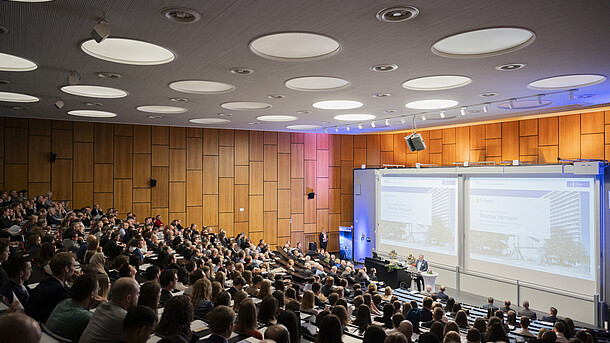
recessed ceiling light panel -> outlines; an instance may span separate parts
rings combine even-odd
[[[196,119],[191,119],[188,121],[194,123],[199,124],[222,124],[230,122],[229,120],[220,118],[194,118]]]
[[[133,65],[156,65],[168,63],[175,59],[174,53],[167,49],[151,43],[131,39],[119,38],[108,38],[98,44],[95,40],[89,40],[82,43],[80,48],[87,54],[96,58],[107,61],[117,63]]]
[[[476,30],[457,34],[444,38],[434,43],[431,48],[432,52],[440,56],[454,58],[473,58],[493,56],[510,52],[523,48],[530,44],[535,40],[536,36],[534,32],[528,29],[513,27],[496,27]]]
[[[309,130],[321,128],[317,125],[308,125],[302,124],[300,125],[292,125],[286,126],[287,129],[296,130]]]
[[[445,99],[431,99],[429,100],[422,100],[410,102],[405,105],[405,107],[413,109],[430,110],[434,109],[438,109],[449,108],[458,105],[457,101]]]
[[[226,93],[234,90],[236,88],[232,85],[228,84],[219,82],[202,80],[184,80],[182,81],[176,81],[169,84],[169,87],[174,90],[181,92],[195,94],[215,94]]]
[[[508,63],[510,64],[506,64],[500,65],[495,67],[496,70],[501,71],[512,71],[522,69],[526,67],[528,65],[525,63]]]
[[[177,114],[186,112],[187,110],[186,108],[171,106],[148,105],[142,105],[144,106],[139,106],[136,108],[138,111],[150,113],[171,114]]]
[[[110,72],[100,72],[96,73],[97,76],[104,79],[119,79],[123,76],[121,74]]]
[[[9,92],[0,92],[0,101],[9,102],[29,103],[38,102],[40,99],[34,96],[29,95],[25,94]]]
[[[484,92],[486,93],[482,93],[478,94],[478,96],[486,98],[498,96],[500,94],[497,92]]]
[[[420,91],[427,91],[444,90],[462,87],[468,85],[473,81],[468,77],[464,76],[450,75],[437,75],[435,76],[431,76],[421,77],[405,81],[402,85],[405,89]]]
[[[326,101],[322,101],[314,103],[313,107],[321,109],[336,110],[342,110],[353,109],[358,108],[364,106],[361,102],[349,100],[330,100]]]
[[[544,107],[552,104],[554,102],[547,100],[540,100],[542,101],[534,100],[514,100],[514,101],[501,104],[496,107],[506,110],[514,110],[531,109],[535,108]]]
[[[70,85],[61,87],[62,91],[69,94],[78,96],[98,98],[122,98],[127,96],[128,94],[126,91],[119,89],[107,87],[90,85]]]
[[[262,116],[258,116],[256,119],[260,121],[275,122],[285,122],[297,120],[298,118],[294,116],[282,115],[266,115]]]
[[[271,105],[266,103],[254,102],[248,102],[242,101],[240,102],[229,102],[221,104],[221,107],[231,110],[241,110],[245,111],[260,110],[271,108]]]
[[[398,66],[395,64],[378,64],[370,67],[371,70],[377,72],[389,72],[394,71],[398,69]]]
[[[248,75],[254,73],[254,70],[249,68],[238,67],[235,67],[227,69],[227,71],[233,74],[240,75]]]
[[[335,121],[336,120],[343,121],[362,121],[371,120],[377,118],[373,115],[369,114],[343,114],[334,116]]]
[[[99,118],[109,118],[118,116],[115,113],[103,111],[89,110],[72,110],[67,112],[69,115],[76,116],[84,117]]]
[[[189,8],[179,7],[168,7],[160,10],[160,14],[163,18],[176,23],[184,24],[193,23],[199,20],[201,16],[198,12],[194,10]]]
[[[419,13],[418,9],[412,6],[405,6],[403,7],[393,7],[380,10],[376,15],[377,19],[381,21],[388,22],[400,22],[412,19],[416,17]]]
[[[3,53],[0,53],[0,71],[15,71],[19,72],[30,71],[37,69],[37,64],[27,59],[12,55]]]
[[[287,80],[285,83],[285,86],[290,89],[301,91],[328,91],[342,89],[347,87],[351,84],[348,81],[340,78],[323,76],[308,76],[304,77],[299,77]]]
[[[578,75],[571,75],[559,76],[542,79],[529,83],[528,87],[532,89],[547,90],[567,89],[572,88],[577,88],[594,85],[602,82],[606,80],[606,76],[593,74],[582,74]]]
[[[249,47],[251,51],[260,56],[268,59],[286,61],[298,61],[328,57],[339,50],[340,45],[336,40],[320,34],[303,32],[285,32],[266,35],[255,39],[249,43]]]

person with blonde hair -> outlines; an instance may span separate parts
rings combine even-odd
[[[234,331],[242,333],[259,339],[263,338],[262,334],[257,330],[257,311],[256,307],[254,303],[251,299],[247,299],[243,300],[239,308],[238,315],[238,323],[234,326]]]
[[[236,313],[238,312],[241,304],[244,300],[248,298],[248,294],[244,291],[243,290],[238,290],[233,298],[234,302],[233,309]]]
[[[108,275],[107,274],[105,270],[106,257],[103,252],[97,252],[92,255],[88,265],[87,266],[87,270],[91,272],[92,273]]]
[[[191,303],[194,309],[194,314],[195,318],[204,319],[209,312],[215,307],[211,300],[212,290],[212,286],[210,280],[203,278],[196,281],[192,288],[192,292],[190,297]]]
[[[392,296],[392,288],[390,286],[386,286],[384,289],[384,295],[382,296],[382,300],[386,301],[390,301],[390,300]]]
[[[309,290],[304,292],[302,299],[300,308],[302,312],[309,313],[317,314],[318,312],[314,309],[315,303],[315,294],[311,291]]]
[[[271,295],[271,282],[268,280],[264,280],[261,282],[261,286],[259,290],[259,291],[256,296],[257,298],[262,299],[267,296],[270,295]]]

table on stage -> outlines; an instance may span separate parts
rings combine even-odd
[[[412,279],[411,277],[411,273],[407,271],[408,267],[400,269],[395,269],[390,272],[386,266],[389,262],[382,259],[376,258],[371,258],[367,257],[365,260],[365,265],[367,269],[374,268],[377,270],[377,275],[378,281],[383,281],[389,286],[394,289],[400,287],[400,284],[404,282],[410,288]]]
[[[438,275],[439,274],[435,272],[431,273],[426,272],[422,272],[421,275],[423,279],[424,284],[424,288],[428,285],[430,285],[432,287],[432,291],[435,292],[435,282]]]

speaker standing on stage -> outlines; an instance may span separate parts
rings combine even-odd
[[[428,269],[428,264],[426,260],[424,260],[424,258],[423,254],[420,254],[418,259],[415,264],[417,271],[423,273],[427,271]],[[416,281],[417,283],[418,291],[421,291],[423,287],[422,288],[423,282],[423,276],[419,275]]]
[[[320,248],[324,249],[324,251],[326,251],[328,240],[328,236],[326,233],[324,228],[323,228],[319,236],[320,246]]]

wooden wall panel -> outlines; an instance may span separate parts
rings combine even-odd
[[[203,138],[189,137],[187,139],[187,162],[186,167],[190,170],[201,170],[202,168],[203,143]]]
[[[96,163],[94,166],[94,192],[113,192],[113,164],[100,164]]]
[[[328,208],[328,202],[329,178],[317,178],[315,190],[316,195],[316,209],[323,209]]]
[[[277,145],[278,141],[278,132],[273,132],[265,131],[264,134],[263,142],[264,144]]]
[[[82,183],[78,182],[73,183],[72,206],[74,208],[81,208],[87,206],[91,206],[94,202],[93,182],[84,182]],[[32,193],[35,194],[42,194],[40,193]]]
[[[263,172],[264,181],[277,181],[278,175],[278,164],[277,145],[264,145],[264,174]]]
[[[94,157],[96,163],[113,163],[113,124],[94,123],[95,146]]]
[[[211,226],[215,227],[218,226],[218,201],[219,195],[203,195],[203,213],[202,226]]]
[[[151,177],[157,180],[157,186],[152,189],[152,201],[151,208],[168,208],[169,206],[168,198],[169,186],[169,167],[152,167],[152,173]]]
[[[558,117],[550,117],[546,118],[542,118],[538,119],[539,127],[539,145],[543,146],[548,145],[558,145],[559,130],[558,125],[559,122]]]
[[[408,148],[404,139],[405,134],[400,133],[393,135],[394,142],[393,143],[393,158],[394,164],[401,165],[406,165],[407,161],[406,160],[407,152]]]
[[[230,147],[234,147],[234,130],[220,130],[219,133],[219,146]]]
[[[238,185],[248,185],[249,183],[249,166],[245,165],[246,166],[235,166],[235,184]]]
[[[596,134],[586,134],[581,136],[580,158],[585,159],[604,159],[604,133],[598,133]]]
[[[329,169],[328,159],[329,154],[328,150],[322,150],[318,149],[317,151],[316,158],[316,167],[317,169],[316,173],[317,177],[327,177],[329,176],[328,167]]]
[[[453,166],[453,163],[456,162],[456,145],[454,144],[445,144],[443,146],[442,161],[442,165],[447,166]]]
[[[469,161],[469,156],[470,146],[469,142],[470,132],[468,125],[463,127],[456,128],[456,137],[455,154],[455,158],[456,162]]]
[[[520,142],[519,147],[520,151],[519,152],[520,155],[538,155],[538,136],[526,136],[520,138]]]
[[[234,210],[234,222],[247,222],[249,219],[249,214],[250,210],[248,190],[248,185],[234,185],[234,197],[235,201]]]
[[[367,166],[367,164],[366,157],[367,153],[366,149],[363,149],[357,148],[355,149],[354,150],[354,156],[353,165],[357,167],[362,167],[362,165]]]
[[[235,143],[235,165],[243,166],[247,166],[249,162],[249,132],[242,130],[236,130],[234,134]]]
[[[133,136],[133,153],[151,153],[151,146],[152,142],[151,127],[144,125],[134,125]]]
[[[285,189],[283,190],[278,190],[277,200],[278,206],[277,205],[278,211],[278,218],[290,218],[291,208],[290,206],[291,202],[291,193],[289,189]]]
[[[502,130],[502,123],[495,123],[493,124],[487,124],[485,125],[486,129],[486,139],[497,139],[501,138]]]
[[[201,229],[201,225],[203,218],[203,210],[201,206],[189,206],[188,208],[187,206],[186,217],[186,223],[182,223],[188,225],[192,224],[196,224],[198,229]]]
[[[114,138],[114,178],[132,178],[132,137],[116,136]]]
[[[133,136],[133,125],[127,124],[115,124],[114,127],[114,134],[117,136]]]
[[[50,182],[51,168],[50,155],[49,146],[51,142],[51,137],[47,136],[29,136],[29,156],[24,156],[28,159],[29,175],[29,182]]]
[[[281,132],[279,133],[278,134],[278,153],[290,153],[291,145],[290,147],[291,141],[291,134],[287,132]]]
[[[73,135],[72,130],[53,130],[52,139],[52,152],[56,154],[58,159],[73,159],[73,145],[72,147],[73,139]],[[48,150],[48,144],[46,147]]]
[[[133,191],[133,202],[136,203],[150,203],[151,201],[151,189],[149,188],[134,188]]]
[[[470,127],[470,149],[485,149],[486,145],[485,141],[486,137],[486,126],[484,125],[474,125]]]
[[[133,206],[133,212],[137,217],[138,218],[145,218],[152,215],[151,212],[151,206],[150,202],[148,203],[134,203]]]
[[[563,159],[576,159],[580,158],[580,115],[577,114],[559,117],[559,157]]]
[[[72,200],[72,160],[62,160],[58,159],[53,163],[52,167],[51,190],[53,193],[53,198],[56,200]]]
[[[73,136],[74,142],[85,142],[94,143],[94,123],[88,122],[74,122],[73,131]]]
[[[15,189],[21,190],[28,189],[28,165],[24,164],[4,164],[4,186],[6,190]]]
[[[175,127],[171,126],[169,134],[170,136],[170,140],[169,142],[170,148],[182,149],[186,149],[186,128],[182,127]]]
[[[307,133],[309,134],[304,134],[304,151],[303,155],[305,160],[315,160],[316,158],[317,143],[317,139],[315,134],[311,134]]]
[[[133,187],[138,188],[146,188],[150,187],[151,171],[151,154],[133,154]]]
[[[250,161],[263,161],[264,156],[263,155],[263,132],[259,131],[250,131]]]
[[[501,144],[502,154],[502,160],[511,161],[519,158],[519,122],[514,121],[512,122],[508,122],[502,123],[502,140]]]
[[[316,135],[317,139],[317,148],[318,150],[323,149],[328,150],[329,148],[329,135],[327,134],[318,134]]]
[[[278,195],[277,182],[264,182],[264,211],[277,211],[278,207]]]
[[[169,137],[169,127],[159,126],[152,126],[151,129],[151,141],[153,145],[168,145],[170,144]]]
[[[74,142],[74,173],[73,178],[74,182],[94,182],[94,172],[93,168],[94,164],[94,154],[93,156],[94,148],[93,143],[81,142]],[[92,194],[91,197],[92,200]]]
[[[538,119],[531,119],[527,120],[523,120],[519,121],[519,128],[520,136],[533,136],[538,135]]]
[[[186,181],[186,149],[170,149],[169,164],[169,175],[170,181]]]
[[[290,154],[278,154],[278,189],[290,189]]]
[[[203,129],[203,155],[218,155],[218,129]]]
[[[291,209],[291,213],[304,213],[303,201],[304,196],[303,179],[291,179],[291,198],[290,203]]]
[[[334,136],[338,136],[340,141],[339,145],[341,153],[340,158],[340,160],[353,160],[353,148],[354,150],[353,143],[354,139],[353,136],[349,135],[332,135]]]
[[[264,190],[263,187],[263,182],[264,167],[263,162],[250,162],[250,179],[249,183],[250,187],[249,191],[250,191],[249,195],[263,195]]]
[[[256,195],[249,197],[249,232],[259,232],[263,231],[264,223],[264,209],[263,211],[264,203],[263,196]]]
[[[218,156],[203,156],[203,194],[218,194]],[[204,134],[205,136],[205,129]]]
[[[36,119],[29,119],[28,123],[29,133],[30,136],[35,135],[40,135],[49,136],[51,135],[51,131],[52,123],[50,120]]]
[[[367,135],[367,159],[366,161],[367,167],[372,168],[377,167],[381,167],[380,152],[380,135]]]
[[[329,135],[329,166],[340,166],[341,158],[341,139],[340,135]]]
[[[222,229],[226,231],[228,236],[234,236],[234,223],[233,214],[231,213],[219,213],[218,216],[218,225],[219,229]]]
[[[108,209],[114,207],[114,196],[112,192],[110,193],[95,193],[94,191],[94,202],[95,204],[99,204],[102,209],[104,209],[104,213]]]
[[[122,218],[126,213],[133,211],[132,205],[133,201],[132,186],[132,179],[114,179],[114,206],[119,212]]]
[[[169,181],[169,212],[186,212],[186,182],[175,182]]]
[[[291,174],[291,178],[303,178],[303,165],[304,161],[303,156],[303,144],[291,144],[291,161],[290,166]]]
[[[581,123],[581,134],[604,133],[604,126],[605,120],[604,115],[604,111],[597,111],[599,112],[594,112],[580,115]]]
[[[234,147],[221,146],[219,149],[219,177],[234,177]]]
[[[219,178],[219,212],[233,212],[234,208],[234,178]]]
[[[7,127],[5,130],[5,141],[3,142],[4,148],[5,163],[27,163],[28,155],[28,132],[27,128],[11,128]]]
[[[186,193],[186,206],[202,206],[202,199],[203,189],[202,185],[203,179],[203,175],[202,171],[198,170],[187,170]]]
[[[170,153],[169,146],[156,145],[152,145],[152,166],[163,166],[168,167],[169,165],[169,155]]]
[[[273,245],[277,243],[278,227],[278,223],[277,212],[264,212],[264,222],[263,226],[264,236],[263,236],[267,244]],[[252,241],[256,244],[259,241]]]

